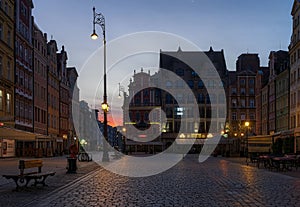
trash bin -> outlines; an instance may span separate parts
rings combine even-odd
[[[67,159],[68,161],[68,165],[67,169],[68,169],[67,173],[76,173],[77,167],[77,158],[68,157]]]

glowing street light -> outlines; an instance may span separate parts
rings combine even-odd
[[[97,23],[102,28],[103,34],[104,55],[104,92],[103,99],[102,108],[104,115],[104,122],[103,133],[104,137],[103,144],[103,154],[102,161],[105,162],[109,161],[108,149],[107,143],[108,139],[107,126],[107,115],[109,108],[108,104],[107,103],[107,94],[106,71],[106,44],[105,25],[105,18],[103,14],[95,12],[95,7],[93,7],[93,34],[92,32],[91,37],[94,41],[95,40],[99,37],[98,36],[96,33],[95,26]]]

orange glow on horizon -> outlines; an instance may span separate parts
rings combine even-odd
[[[112,117],[112,116],[109,112],[107,117],[108,125],[109,125],[113,127],[120,126],[124,125],[123,124],[123,119],[122,114],[114,114],[114,117]],[[103,122],[103,114],[101,113],[99,113],[98,118],[99,121]]]

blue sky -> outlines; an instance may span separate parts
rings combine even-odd
[[[98,100],[102,98],[101,79],[91,79],[103,75],[101,67],[103,65],[101,49],[102,44],[101,40],[94,41],[89,38],[93,27],[92,22],[93,18],[92,7],[96,6],[96,11],[104,14],[106,22],[106,32],[108,45],[112,42],[113,47],[108,47],[108,66],[113,67],[115,63],[110,63],[110,59],[114,55],[109,52],[115,53],[118,48],[118,38],[133,33],[147,31],[156,31],[170,33],[181,37],[193,43],[202,50],[207,51],[211,45],[215,51],[224,49],[226,63],[229,70],[235,70],[235,63],[239,55],[243,53],[258,53],[261,61],[261,66],[267,66],[269,53],[280,49],[287,50],[290,40],[292,28],[292,22],[291,11],[293,0],[253,0],[249,1],[235,0],[118,0],[53,0],[49,1],[33,0],[34,5],[33,14],[35,21],[42,31],[48,33],[48,41],[52,37],[58,42],[59,50],[63,44],[68,54],[68,66],[75,66],[80,74],[79,84],[81,99],[89,100],[94,98]],[[116,65],[117,69],[108,74],[108,98],[118,94],[118,83],[127,86],[134,69],[138,70],[142,63],[140,56],[131,59],[127,57]],[[121,114],[121,101],[116,100],[112,103],[117,114]],[[99,83],[92,88],[100,87],[99,91],[91,93],[90,86],[93,81]],[[184,43],[180,40],[174,40],[176,45],[174,51],[179,45],[185,50]],[[95,68],[84,75],[84,68]],[[101,36],[101,28],[96,24],[97,31]],[[148,56],[147,58],[156,61],[156,59]]]
[[[249,1],[233,0],[136,0],[121,1],[113,0],[108,1],[100,0],[63,0],[41,1],[34,0],[34,7],[33,14],[38,25],[43,31],[48,33],[49,40],[52,34],[60,46],[64,44],[69,55],[69,65],[74,65],[80,68],[87,57],[99,47],[96,43],[90,40],[89,36],[92,30],[92,7],[96,6],[96,11],[101,12],[105,15],[106,20],[107,42],[126,34],[143,31],[160,31],[172,33],[179,35],[193,42],[203,50],[208,50],[210,46],[217,50],[224,49],[228,69],[235,70],[235,61],[239,55],[248,51],[250,53],[259,53],[262,65],[267,65],[267,58],[271,50],[287,49],[289,43],[291,32],[291,17],[290,13],[293,1],[291,0],[253,0]]]

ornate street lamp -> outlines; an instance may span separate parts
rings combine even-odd
[[[96,13],[95,11],[95,7],[93,7],[93,33],[91,34],[91,38],[95,40],[99,37],[98,36],[95,29],[95,25],[98,24],[102,28],[103,34],[104,55],[104,89],[103,102],[101,106],[104,114],[104,122],[103,133],[104,137],[103,144],[103,153],[102,160],[103,162],[107,162],[109,161],[108,148],[107,144],[108,140],[107,127],[107,115],[109,108],[109,106],[107,102],[107,90],[106,85],[107,87],[106,78],[106,44],[105,25],[105,19],[102,13]]]

